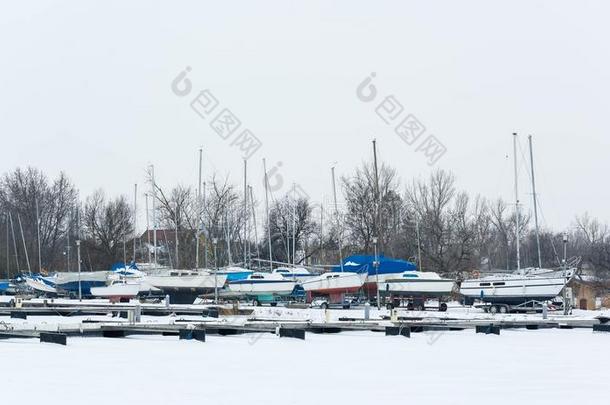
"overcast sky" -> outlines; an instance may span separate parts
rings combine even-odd
[[[323,1],[163,2],[142,1],[2,2],[0,9],[0,93],[1,173],[32,164],[53,176],[63,169],[85,196],[100,187],[112,195],[131,194],[134,182],[143,186],[147,164],[155,163],[158,182],[163,186],[178,183],[197,184],[197,149],[204,147],[204,173],[229,174],[235,183],[242,183],[242,152],[232,142],[247,128],[262,144],[249,161],[251,179],[257,194],[262,194],[262,158],[267,157],[269,169],[281,162],[278,172],[287,191],[295,181],[317,202],[331,195],[330,166],[337,161],[337,175],[344,175],[372,156],[371,139],[378,138],[379,159],[395,167],[404,183],[440,167],[455,172],[461,189],[490,198],[513,199],[512,132],[519,132],[522,152],[527,153],[527,134],[533,134],[538,186],[545,223],[559,231],[570,225],[575,215],[586,211],[608,221],[609,119],[610,73],[608,3],[579,1],[456,2],[452,1]],[[411,113],[427,130],[410,146],[393,131],[397,124]],[[225,141],[209,124],[226,107],[242,124]],[[216,109],[203,119],[189,105],[205,88],[218,102]],[[387,125],[376,112],[376,107],[392,94],[404,111]],[[433,166],[419,146],[432,134],[447,150]],[[374,71],[375,100],[366,102],[357,97],[357,86]],[[172,90],[172,81],[188,66],[191,92],[181,97]],[[526,160],[520,159],[521,196],[527,210],[531,198]]]

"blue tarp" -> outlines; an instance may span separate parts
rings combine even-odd
[[[372,276],[376,273],[374,266],[375,256],[373,255],[353,255],[344,259],[343,264],[343,271],[347,271],[360,273],[365,271]],[[383,255],[378,256],[380,264],[379,265],[378,274],[399,273],[406,271],[413,271],[417,270],[416,264],[405,260],[391,258]],[[332,271],[337,272],[341,272],[341,266],[338,265],[333,267]]]
[[[114,264],[113,263],[111,270],[113,271],[122,270],[126,268],[129,269],[136,270],[138,269],[136,264],[134,263],[136,262],[132,262],[126,267],[124,263],[122,262],[118,262]]]

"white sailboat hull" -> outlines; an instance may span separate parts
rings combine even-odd
[[[130,284],[121,283],[117,284],[113,284],[109,286],[101,287],[91,287],[91,295],[96,297],[107,298],[132,298],[137,296],[140,290],[139,284]]]
[[[27,278],[26,280],[26,284],[31,288],[39,292],[55,294],[57,291],[55,288],[48,285],[40,281],[35,280],[33,279]]]
[[[455,285],[454,280],[446,279],[435,279],[431,280],[421,279],[406,280],[389,280],[385,282],[380,282],[378,285],[380,292],[392,295],[405,296],[443,296],[451,294]]]
[[[161,289],[169,288],[182,289],[188,289],[192,288],[199,289],[207,289],[222,288],[228,276],[219,274],[216,277],[212,274],[201,274],[203,275],[184,276],[149,275],[145,277],[145,283],[146,282],[154,287]]]
[[[212,292],[217,288],[219,289],[223,287],[227,278],[226,274],[197,273],[193,274],[184,274],[185,272],[178,271],[176,272],[172,271],[168,273],[149,275],[144,278],[143,282],[160,290],[162,294],[170,295],[170,302],[178,304],[192,304],[199,295]],[[175,273],[178,275],[171,275]]]
[[[511,303],[521,303],[530,300],[546,301],[553,298],[560,294],[568,279],[562,277],[516,276],[518,277],[487,277],[479,279],[467,280],[463,281],[460,288],[460,293],[465,296],[474,299],[481,299],[486,302]]]
[[[320,275],[305,281],[301,284],[304,290],[308,292],[325,293],[329,294],[343,292],[354,292],[359,290],[363,285],[366,279],[366,273],[361,274],[350,272],[334,272]]]
[[[254,295],[287,295],[291,294],[296,284],[294,281],[284,281],[266,280],[257,282],[257,280],[253,282],[250,280],[240,280],[229,284],[228,288],[230,292]]]

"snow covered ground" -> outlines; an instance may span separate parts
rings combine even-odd
[[[3,403],[24,404],[44,403],[49,404],[233,404],[400,403],[461,404],[479,402],[498,404],[533,403],[539,404],[586,403],[607,403],[609,382],[610,335],[579,328],[575,330],[502,330],[500,336],[476,334],[472,331],[413,334],[410,339],[371,332],[347,332],[331,335],[307,334],[304,341],[267,334],[223,337],[209,335],[206,342],[179,341],[177,337],[132,337],[121,339],[87,338],[69,338],[67,347],[40,343],[36,340],[0,340],[0,382]]]

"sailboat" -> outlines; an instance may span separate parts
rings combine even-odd
[[[437,273],[432,272],[409,271],[404,273],[398,278],[389,278],[378,283],[378,289],[382,292],[393,296],[416,297],[424,296],[429,297],[438,297],[450,295],[455,285],[455,280],[443,278]]]
[[[316,277],[319,274],[312,273],[307,269],[303,267],[277,267],[271,272],[274,274],[278,274],[282,275],[285,279],[292,280],[301,283]]]
[[[95,297],[106,298],[113,302],[120,302],[124,300],[128,300],[137,296],[140,291],[140,284],[136,282],[130,282],[123,280],[119,281],[112,281],[110,285],[99,287],[90,287],[91,295]]]
[[[161,290],[163,294],[169,295],[172,303],[179,304],[192,304],[199,295],[212,292],[223,287],[227,279],[227,275],[220,274],[213,274],[213,272],[202,270],[175,270],[165,270],[148,273],[144,279],[145,282]]]
[[[268,273],[254,272],[245,279],[232,281],[228,283],[228,290],[235,293],[239,293],[250,296],[255,296],[259,297],[266,296],[273,296],[277,295],[282,296],[289,295],[293,292],[296,282],[285,278],[280,274],[274,273]]]
[[[538,249],[538,268],[521,268],[520,253],[520,228],[517,158],[517,134],[513,133],[514,168],[515,181],[514,186],[515,194],[517,270],[510,274],[493,274],[478,278],[465,280],[461,283],[460,292],[466,299],[466,301],[471,303],[476,299],[493,304],[517,305],[532,301],[548,301],[559,295],[567,283],[575,273],[575,269],[566,269],[558,271],[549,269],[542,269],[540,249],[536,195],[533,165],[533,155],[530,136],[529,140],[533,196],[537,245]],[[503,306],[493,307],[492,311],[499,309],[502,313],[507,308]]]
[[[355,293],[362,287],[367,277],[367,273],[343,272],[328,272],[318,276],[312,277],[301,283],[303,289],[307,292],[311,292],[317,294],[332,294]]]
[[[57,290],[55,286],[55,282],[47,279],[40,275],[31,274],[33,275],[27,275],[23,277],[25,280],[26,285],[32,289],[36,292],[42,294],[57,294]]]

